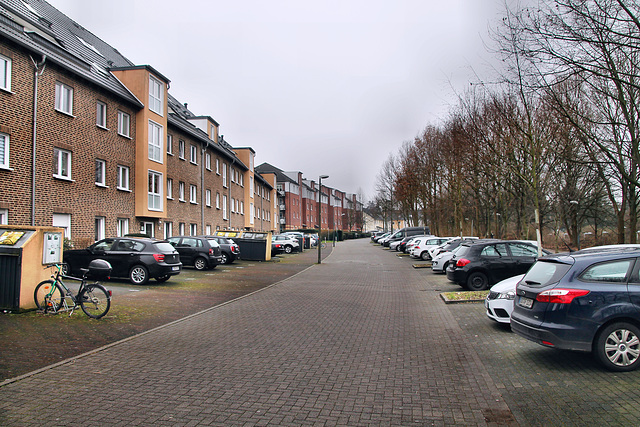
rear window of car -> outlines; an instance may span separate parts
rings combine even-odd
[[[214,248],[219,246],[219,245],[218,241],[213,239],[209,239],[208,241],[211,247],[215,247]]]
[[[459,247],[459,248],[455,255],[456,255],[456,258],[460,258],[466,256],[467,252],[468,254],[470,250],[470,246],[463,245]]]
[[[568,272],[572,265],[568,264],[554,262],[540,261],[535,262],[526,274],[523,280],[527,285],[534,287],[542,287],[557,282]]]
[[[165,242],[158,242],[153,244],[153,245],[158,251],[163,252],[174,252],[175,248],[169,243]]]

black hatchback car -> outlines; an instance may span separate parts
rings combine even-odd
[[[217,241],[220,247],[221,253],[221,264],[232,264],[235,260],[240,258],[240,249],[239,245],[232,240],[232,239],[220,236],[200,236],[208,239]]]
[[[147,238],[116,237],[103,239],[84,249],[67,250],[63,252],[63,261],[66,265],[67,272],[71,275],[80,275],[80,268],[87,268],[91,260],[100,259],[108,261],[112,265],[111,277],[127,277],[133,284],[142,285],[146,284],[151,277],[160,282],[164,282],[172,276],[180,273],[182,268],[178,252],[168,242]]]
[[[552,255],[540,258],[518,284],[511,321],[512,330],[517,334],[544,346],[562,349],[592,352],[607,369],[618,371],[629,371],[640,367],[640,248],[618,248],[587,250],[570,253]]]
[[[172,245],[173,245],[180,255],[180,259],[184,265],[194,266],[198,270],[211,269],[222,263],[221,251],[218,242],[214,239],[204,237],[184,236],[176,236],[166,239]]]
[[[447,278],[451,281],[457,283],[467,289],[476,291],[489,289],[493,285],[507,278],[526,273],[535,262],[538,255],[537,245],[526,241],[487,239],[479,239],[462,243],[446,269]],[[549,254],[549,251],[543,250],[543,254]]]

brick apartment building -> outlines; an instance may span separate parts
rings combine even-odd
[[[102,237],[142,231],[156,237],[184,234],[205,234],[220,229],[251,230],[275,230],[277,216],[274,175],[258,175],[253,169],[255,153],[251,148],[233,149],[219,134],[219,123],[207,116],[196,116],[168,93],[169,79],[151,66],[133,64],[116,50],[43,1],[1,0],[0,5],[0,224],[31,225],[53,225],[65,228],[67,237],[77,244],[87,244]]]

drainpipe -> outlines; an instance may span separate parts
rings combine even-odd
[[[201,205],[201,234],[204,235],[205,233],[205,206],[206,198],[205,181],[204,177],[205,173],[205,166],[206,148],[207,144],[206,142],[202,144],[202,152],[200,162],[201,160]]]
[[[33,113],[32,145],[32,182],[31,205],[31,225],[35,227],[35,202],[36,180],[36,157],[37,125],[38,90],[38,80],[40,75],[42,75],[46,67],[45,63],[46,55],[42,55],[42,60],[37,64],[31,55],[30,58],[34,65],[34,90]]]

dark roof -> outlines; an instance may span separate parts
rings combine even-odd
[[[13,42],[38,55],[34,60],[38,63],[46,55],[46,61],[54,63],[62,68],[107,90],[141,108],[143,104],[108,70],[117,67],[130,67],[135,65],[112,47],[44,1],[26,0],[2,0],[0,7],[0,34]]]
[[[276,176],[276,182],[289,182],[299,186],[298,182],[292,179],[288,176],[280,169],[270,164],[265,162],[260,165],[256,166],[255,169],[258,173],[274,173]]]

